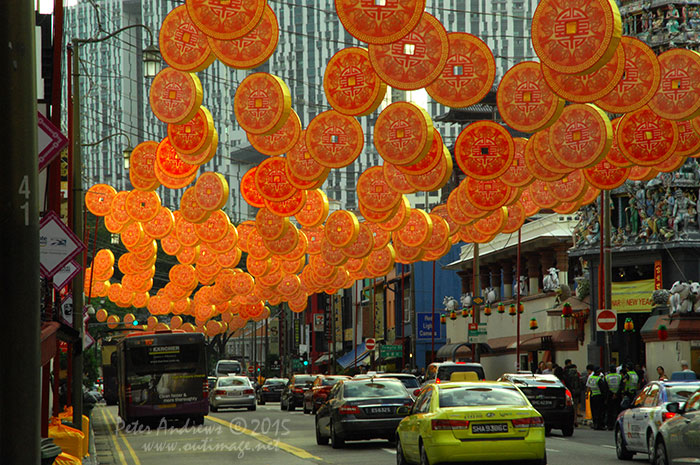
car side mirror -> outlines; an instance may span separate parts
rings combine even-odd
[[[420,395],[421,390],[422,389],[418,388],[413,391],[413,395],[416,397]]]
[[[677,414],[678,413],[682,413],[682,409],[679,402],[672,402],[666,405],[666,407],[667,411],[671,413]]]

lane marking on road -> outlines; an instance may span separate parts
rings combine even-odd
[[[546,448],[546,451],[549,452],[560,452],[559,450],[548,448]]]
[[[110,424],[110,422],[107,417],[105,411],[108,409],[105,407],[101,407],[100,410],[102,414],[104,420],[108,427],[109,434],[113,442],[121,463],[124,465],[128,465],[126,459],[122,450],[119,445],[117,436],[114,433],[110,427],[114,425],[116,430],[116,424],[114,423]]]
[[[245,434],[263,443],[276,447],[300,458],[305,459],[311,459],[321,461],[323,460],[319,457],[315,456],[305,450],[280,441],[278,440],[254,431],[247,429],[235,424],[209,415],[205,417],[207,419],[228,427],[232,430]]]
[[[134,450],[121,430],[117,429],[118,434],[124,443],[130,454],[133,460],[136,465],[142,465]],[[116,424],[117,420],[108,409],[107,412],[114,423]]]
[[[616,446],[608,445],[601,445],[601,447],[613,449],[616,449]]]
[[[382,448],[381,450],[385,451],[386,452],[391,454],[396,455],[396,452],[397,453],[395,449]]]

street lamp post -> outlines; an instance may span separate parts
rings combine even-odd
[[[72,230],[83,242],[83,214],[84,204],[82,180],[81,128],[80,119],[81,112],[80,105],[80,49],[82,45],[102,42],[130,29],[139,28],[145,29],[149,35],[149,44],[143,52],[146,78],[155,76],[159,62],[158,51],[154,44],[154,34],[147,26],[140,24],[126,26],[103,37],[89,39],[73,38],[72,43],[72,129],[71,133],[72,143],[72,153],[69,161],[71,181],[72,196],[70,218]],[[72,350],[72,389],[73,423],[79,430],[82,423],[82,398],[83,364],[82,344],[78,342]],[[83,312],[83,291],[84,273],[82,268],[72,281],[73,299],[73,326],[79,333],[81,342],[84,335]]]
[[[131,142],[131,138],[124,132],[118,132],[113,134],[108,135],[97,141],[92,143],[85,143],[80,145],[83,147],[91,147],[96,146],[107,140],[108,140],[114,137],[121,136],[125,137],[127,140],[127,145],[122,151],[123,163],[123,167],[126,172],[130,166],[130,158],[133,151],[133,146]]]

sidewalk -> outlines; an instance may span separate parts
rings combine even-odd
[[[102,410],[108,408],[104,403],[96,405],[91,414],[90,428],[91,430],[89,452],[90,455],[83,460],[83,465],[114,465],[118,463],[114,455],[114,446],[111,434],[112,429],[114,426],[108,423]]]

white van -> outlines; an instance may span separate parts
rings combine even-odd
[[[243,367],[240,361],[236,360],[219,360],[216,365],[214,375],[217,377],[233,375],[241,375],[243,372]]]

